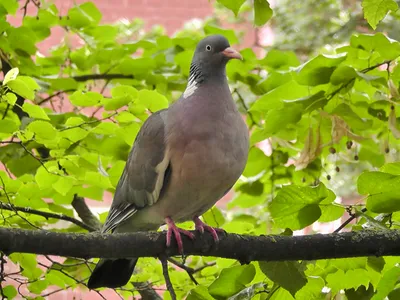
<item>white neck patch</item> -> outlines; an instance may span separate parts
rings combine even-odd
[[[192,79],[190,81],[190,78],[187,86],[183,94],[183,97],[186,98],[192,95],[196,90],[198,88],[196,80]]]

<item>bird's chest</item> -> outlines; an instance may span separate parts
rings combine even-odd
[[[238,145],[241,137],[241,130],[231,130],[235,127],[236,119],[232,112],[232,116],[226,115],[218,119],[212,118],[194,118],[191,120],[184,119],[179,124],[176,136],[171,139],[169,144],[174,155],[171,158],[171,162],[172,168],[175,168],[187,182],[192,181],[201,182],[208,185],[218,179],[220,183],[225,179],[230,180],[229,175],[236,177],[238,171],[233,169],[239,169],[242,164],[240,157],[245,158],[245,149],[241,149]]]

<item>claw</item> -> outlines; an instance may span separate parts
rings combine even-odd
[[[199,217],[196,217],[192,220],[194,221],[196,230],[197,230],[202,234],[206,231],[210,232],[215,242],[219,242],[218,232],[224,232],[224,230],[220,228],[215,228],[208,225],[201,221]]]
[[[195,238],[194,234],[187,230],[182,229],[176,226],[173,220],[169,217],[168,216],[165,220],[168,227],[167,235],[166,240],[166,246],[170,248],[172,235],[173,233],[177,243],[179,253],[183,255],[183,243],[181,238],[181,234],[183,234],[193,240]]]

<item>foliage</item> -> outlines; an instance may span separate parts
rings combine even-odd
[[[296,52],[302,60],[307,60],[309,55],[315,55],[321,52],[330,54],[335,52],[334,49],[340,45],[347,44],[350,38],[355,32],[366,33],[384,32],[388,37],[399,40],[400,38],[397,28],[399,27],[400,17],[398,9],[398,1],[384,1],[366,0],[362,1],[344,0],[340,1],[332,0],[322,0],[318,1],[308,0],[295,2],[288,0],[280,0],[276,2],[274,9],[274,18],[271,19],[274,36],[274,44],[270,46],[275,49],[286,50],[292,50]]]
[[[74,224],[59,228],[55,226],[57,214],[75,217],[71,204],[75,195],[101,201],[106,193],[113,193],[138,130],[150,113],[166,107],[178,98],[185,87],[194,47],[203,34],[224,33],[234,44],[240,44],[239,34],[232,30],[221,30],[214,19],[206,20],[200,30],[184,29],[171,38],[157,28],[144,33],[139,21],[102,24],[100,12],[92,2],[85,2],[69,10],[67,15],[59,16],[57,6],[47,3],[37,8],[37,15],[24,17],[20,26],[11,26],[6,15],[14,15],[18,8],[17,0],[0,0],[0,55],[4,77],[0,90],[0,160],[4,167],[0,172],[0,202],[13,205],[9,210],[2,206],[0,218],[4,226],[76,232],[86,230]],[[292,50],[272,49],[259,58],[251,48],[240,50],[245,60],[231,62],[227,69],[234,97],[251,130],[251,149],[244,175],[235,186],[236,196],[224,211],[215,207],[202,217],[208,224],[221,227],[230,232],[256,234],[280,233],[289,235],[310,225],[340,220],[346,210],[361,217],[351,230],[361,230],[367,225],[377,230],[390,230],[399,226],[399,193],[396,188],[400,180],[398,114],[400,71],[399,65],[400,43],[378,32],[370,34],[355,33],[330,51],[332,55],[318,54],[305,61]],[[186,263],[199,286],[195,285],[186,273],[171,268],[170,273],[178,298],[201,299],[327,299],[343,292],[347,299],[395,299],[399,293],[399,259],[394,257],[370,257],[324,260],[313,262],[252,262],[247,265],[221,258],[192,257]],[[61,263],[49,257],[39,259],[36,255],[13,253],[6,258],[22,268],[18,275],[4,274],[7,284],[2,283],[1,294],[11,299],[18,295],[11,278],[27,289],[25,293],[44,297],[49,286],[61,289],[77,289],[89,276],[91,262],[69,258]],[[273,13],[266,0],[255,0],[254,6],[239,0],[220,2],[236,15],[245,14],[249,6],[253,8],[253,21],[257,26],[266,23]],[[156,259],[140,259],[140,272],[131,277],[134,282],[147,281],[156,286],[163,286],[164,276]],[[394,1],[363,0],[363,5],[366,20],[374,27],[389,12],[397,9]],[[47,38],[54,27],[61,27],[66,31],[62,42],[44,54],[37,53],[37,44]],[[137,291],[131,283],[116,292],[127,298]],[[17,206],[48,213],[49,218],[20,211]],[[340,203],[340,197],[355,197],[359,194],[363,198],[355,203]],[[322,38],[317,44],[306,45],[316,52],[327,40]],[[266,142],[272,151],[261,151],[258,142]],[[75,39],[83,43],[73,47]]]

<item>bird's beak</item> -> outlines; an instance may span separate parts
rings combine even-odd
[[[240,53],[234,49],[230,47],[226,48],[226,49],[222,51],[223,55],[224,55],[230,59],[238,59],[242,60],[243,59]]]

